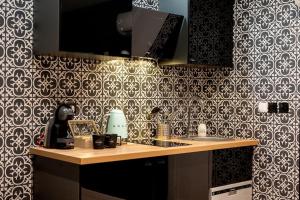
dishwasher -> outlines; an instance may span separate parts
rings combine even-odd
[[[252,181],[245,181],[243,182],[221,186],[213,188],[210,189],[210,200],[252,200]]]

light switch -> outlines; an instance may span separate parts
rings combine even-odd
[[[281,102],[283,103],[279,103],[279,113],[289,113],[289,104],[286,102]]]
[[[268,102],[259,102],[258,107],[258,112],[263,113],[267,113],[268,111]]]
[[[268,103],[268,113],[278,113],[278,104],[276,103]]]

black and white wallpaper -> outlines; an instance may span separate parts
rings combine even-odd
[[[137,7],[140,7],[150,9],[158,10],[159,6],[159,1],[157,0],[133,0],[133,5]]]
[[[199,75],[201,79],[201,97],[205,102],[205,107],[202,113],[202,118],[209,126],[210,134],[224,136],[243,138],[256,138],[260,140],[259,146],[255,149],[254,156],[253,182],[254,186],[253,199],[262,200],[270,200],[299,199],[299,151],[300,89],[300,53],[299,49],[300,45],[299,28],[300,30],[299,9],[292,0],[236,0],[234,16],[235,21],[234,32],[234,69],[221,69],[203,70]],[[258,102],[288,102],[290,106],[290,114],[263,114],[258,112]]]
[[[233,14],[234,13],[233,6],[236,0],[193,0],[188,2],[190,7],[189,12],[189,53],[189,59],[195,60],[194,64],[195,63],[199,63],[209,65],[214,65],[232,67],[232,62],[233,52],[230,50],[233,49],[233,27],[234,23]]]
[[[185,134],[187,105],[191,97],[197,95],[198,99],[192,101],[192,122],[195,126],[199,120],[207,123],[210,134],[244,138],[256,138],[261,141],[254,153],[254,167],[253,172],[254,200],[299,200],[299,171],[300,65],[299,9],[294,5],[293,0],[236,0],[234,11],[234,68],[206,69],[187,66],[159,66],[155,63],[143,60],[127,61],[122,60],[100,61],[73,58],[32,56],[33,32],[33,0],[0,0],[0,171],[0,200],[31,199],[32,187],[32,171],[31,162],[28,152],[53,112],[58,102],[70,99],[76,102],[79,108],[78,118],[91,118],[97,121],[113,107],[122,108],[126,114],[129,122],[130,137],[134,139],[150,136],[149,130],[154,124],[146,118],[148,112],[155,106],[162,106],[162,110],[177,113],[172,126],[174,135]],[[282,101],[290,103],[290,114],[262,114],[257,112],[257,106],[260,101],[278,102]],[[158,0],[134,0],[135,5],[154,9],[158,9]]]

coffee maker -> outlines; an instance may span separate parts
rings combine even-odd
[[[48,148],[67,149],[73,149],[74,147],[74,139],[69,128],[68,121],[74,119],[75,114],[73,109],[71,107],[75,105],[69,104],[65,104],[65,103],[58,106],[54,114],[54,117],[50,119],[46,127],[45,133],[46,135],[45,136],[44,147]]]

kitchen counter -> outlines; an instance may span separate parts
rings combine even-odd
[[[152,146],[137,144],[129,143],[118,147],[113,149],[109,149],[97,150],[85,148],[77,148],[69,150],[48,149],[41,147],[34,147],[29,150],[31,154],[62,161],[79,165],[83,165],[101,163],[116,161],[129,160],[134,159],[155,157],[172,155],[189,153],[198,152],[211,151],[216,150],[233,148],[250,146],[254,146],[258,144],[258,140],[240,140],[238,139],[230,141],[191,141],[175,139],[171,141],[192,144],[187,146],[169,147],[170,148]]]
[[[33,180],[34,190],[34,199],[52,200],[64,198],[64,200],[81,200],[102,199],[109,200],[113,199],[124,200],[165,200],[169,199],[176,200],[193,200],[197,199],[208,200],[214,195],[225,195],[222,193],[211,193],[212,189],[217,189],[223,185],[230,188],[243,187],[234,196],[238,199],[246,199],[239,194],[247,194],[251,200],[252,189],[251,187],[253,146],[259,144],[257,140],[200,141],[196,141],[173,139],[172,142],[191,144],[186,146],[168,147],[161,147],[130,143],[110,149],[95,150],[91,148],[77,148],[69,150],[49,149],[41,147],[34,147],[30,149],[30,153],[34,156],[33,160],[34,176]],[[225,180],[221,177],[228,177]],[[238,186],[233,184],[239,183]]]

